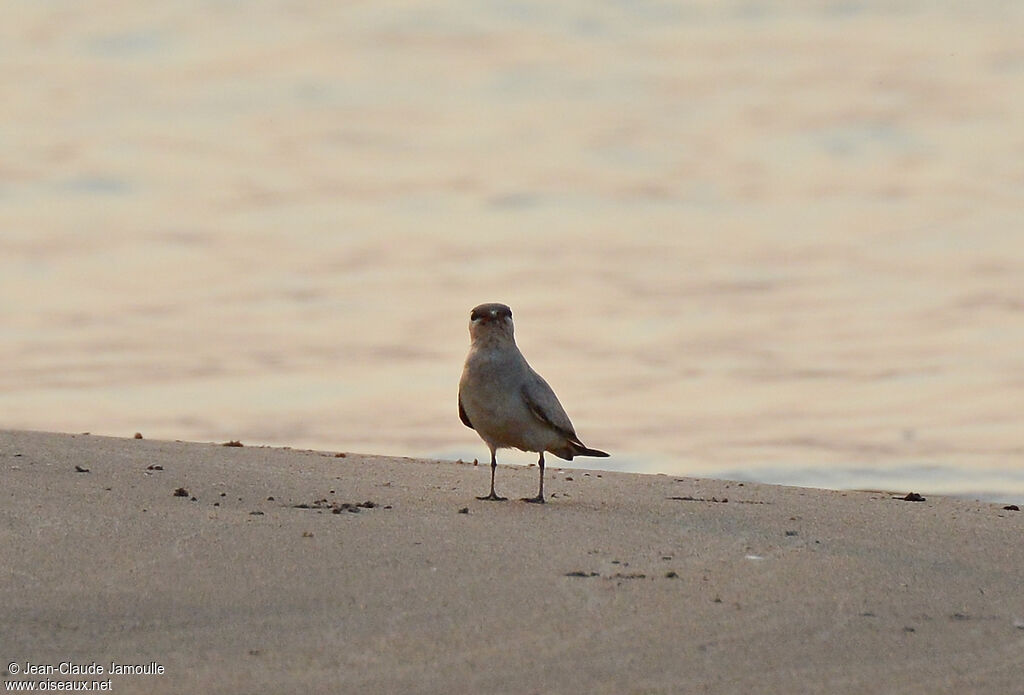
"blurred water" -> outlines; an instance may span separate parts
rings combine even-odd
[[[487,450],[457,419],[455,397],[472,305],[501,300],[513,306],[521,348],[555,388],[585,441],[616,455],[580,465],[838,487],[900,488],[1024,501],[1024,30],[1024,9],[995,0],[943,7],[921,2],[751,3],[490,2],[372,3],[190,1],[73,3],[8,2],[0,28],[0,78],[6,101],[0,134],[0,426],[196,440],[227,440],[419,456],[482,458]],[[505,452],[501,460],[526,462],[533,456]]]

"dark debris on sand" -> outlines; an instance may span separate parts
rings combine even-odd
[[[363,509],[372,509],[381,505],[371,500],[356,503],[344,502],[330,502],[326,498],[318,499],[311,503],[303,503],[292,505],[293,508],[302,509],[328,510],[335,514],[340,514],[343,512],[358,513]],[[390,505],[383,507],[390,508]]]

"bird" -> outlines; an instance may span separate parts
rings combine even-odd
[[[469,328],[471,344],[460,381],[458,396],[459,417],[464,425],[476,431],[490,450],[491,480],[489,494],[476,499],[502,502],[508,499],[495,493],[496,449],[514,448],[539,454],[539,489],[535,497],[521,499],[526,502],[545,503],[544,490],[545,451],[570,462],[576,456],[609,457],[608,453],[587,447],[576,433],[570,420],[551,387],[528,363],[515,343],[511,308],[500,303],[484,303],[471,310]]]

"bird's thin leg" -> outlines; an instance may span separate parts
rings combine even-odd
[[[490,491],[489,495],[476,497],[480,500],[497,501],[504,501],[508,498],[498,496],[495,491],[494,480],[495,482],[495,473],[497,465],[495,454],[495,450],[491,448],[491,474]]]
[[[539,490],[537,496],[532,498],[523,498],[523,501],[534,503],[545,503],[543,487],[544,479],[544,469],[545,465],[544,456],[544,451],[540,452],[538,464],[539,466]]]

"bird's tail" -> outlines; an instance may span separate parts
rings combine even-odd
[[[574,456],[606,457],[611,456],[608,453],[600,450],[588,448],[581,443],[571,442],[572,452]]]

